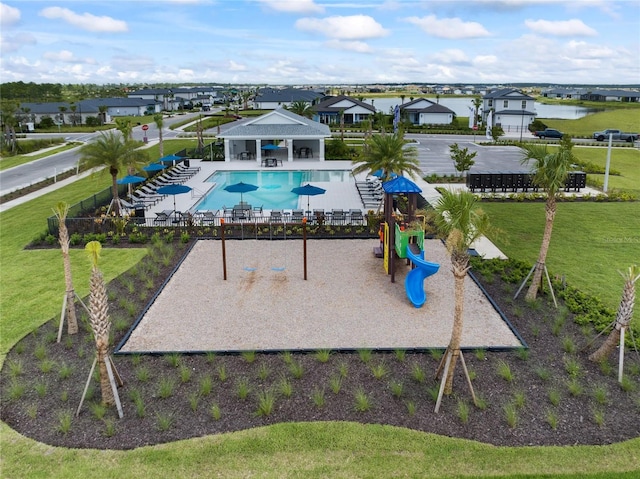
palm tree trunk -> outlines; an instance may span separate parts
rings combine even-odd
[[[638,276],[634,276],[634,269],[629,269],[629,276],[624,276],[625,282],[619,307],[617,312],[615,326],[603,344],[593,353],[588,357],[592,362],[599,362],[608,357],[616,348],[620,341],[620,331],[623,327],[628,328],[632,319],[635,300],[635,282],[639,279]]]
[[[450,342],[446,351],[452,355],[449,369],[447,373],[444,392],[446,396],[452,393],[455,368],[460,351],[460,345],[463,331],[464,317],[463,319],[464,301],[464,283],[468,267],[469,258],[467,254],[461,254],[452,254],[452,270],[454,275],[455,293],[455,299],[454,320]]]
[[[71,264],[68,247],[63,248],[63,259],[65,282],[67,300],[66,305],[67,329],[69,336],[78,333],[78,327],[75,304],[75,293],[73,285],[71,268]]]
[[[118,190],[117,179],[118,170],[111,168],[110,172],[112,176],[112,185],[113,207],[113,211],[116,216],[120,216],[120,206]]]
[[[99,341],[97,344],[98,363],[100,375],[100,383],[102,403],[106,405],[115,405],[115,399],[108,375],[106,363],[108,352],[108,345],[103,341]]]
[[[108,352],[110,321],[108,314],[108,301],[105,284],[102,274],[98,268],[93,266],[90,282],[90,320],[96,344],[97,354],[97,360],[100,373],[100,380],[102,399],[103,403],[109,405],[115,404],[115,399],[110,384],[107,372],[106,363]]]
[[[158,132],[159,138],[159,152],[160,158],[164,157],[163,146],[163,138],[162,125],[159,125],[158,128],[159,134]]]
[[[56,213],[58,215],[59,238],[63,259],[63,263],[65,282],[65,289],[67,298],[66,305],[66,313],[68,333],[70,335],[78,333],[78,326],[75,305],[75,293],[73,285],[71,264],[69,252],[69,237],[66,225],[66,209],[64,212],[60,211]]]
[[[535,300],[541,287],[546,258],[549,249],[556,209],[556,203],[555,196],[549,196],[545,206],[545,215],[546,219],[544,232],[538,259],[535,268],[532,281],[525,298],[526,300],[531,301]]]

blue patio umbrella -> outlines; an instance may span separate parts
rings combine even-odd
[[[175,196],[179,194],[183,194],[192,191],[192,188],[188,186],[180,184],[173,184],[160,187],[156,190],[158,194],[165,195],[173,195],[174,203],[174,211],[176,211],[176,200]]]
[[[243,193],[257,190],[258,186],[241,182],[232,184],[225,187],[224,190],[234,193],[240,193],[241,197],[240,203],[244,202],[243,201]]]
[[[182,157],[175,155],[169,155],[159,159],[158,162],[163,163],[175,164],[175,162],[182,160]]]
[[[152,163],[142,168],[144,171],[149,172],[155,172],[160,171],[166,168],[166,166],[161,163]]]
[[[307,196],[307,211],[310,211],[309,204],[310,196],[323,195],[327,190],[308,184],[294,188],[290,191],[300,196],[305,195]]]
[[[134,184],[143,182],[147,179],[146,178],[138,176],[130,175],[129,175],[117,180],[118,185],[119,184]]]
[[[280,148],[280,147],[274,144],[267,144],[263,146],[260,148],[263,150],[279,150]]]

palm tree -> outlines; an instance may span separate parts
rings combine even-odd
[[[524,151],[523,164],[528,164],[532,161],[531,168],[533,176],[532,180],[534,184],[546,190],[545,216],[546,220],[542,241],[531,284],[526,295],[526,300],[535,300],[538,292],[541,287],[546,258],[549,247],[557,205],[556,200],[564,185],[572,164],[576,161],[572,151],[573,144],[570,137],[565,135],[561,141],[560,147],[554,152],[549,152],[546,145],[527,144],[523,146]]]
[[[159,145],[159,152],[160,158],[164,157],[163,148],[163,130],[162,132],[163,124],[163,115],[159,113],[160,114],[155,114],[153,117],[153,121],[154,121],[158,129]]]
[[[477,127],[478,123],[478,113],[479,109],[482,105],[482,98],[478,97],[472,100],[472,103],[474,107],[474,113],[473,126]]]
[[[101,125],[105,125],[103,124],[106,123],[106,114],[108,110],[108,106],[106,105],[101,105],[98,107]]]
[[[132,140],[133,123],[130,118],[122,117],[124,118],[116,118],[115,121],[116,125],[116,129],[121,132],[123,136],[126,141]]]
[[[113,207],[114,214],[120,216],[120,205],[118,193],[117,177],[120,172],[129,170],[131,174],[140,166],[148,161],[147,153],[142,150],[136,150],[137,146],[134,142],[127,140],[117,133],[112,131],[102,134],[92,142],[85,145],[80,149],[80,161],[83,166],[96,169],[103,167],[107,169],[112,178]]]
[[[301,116],[311,119],[314,112],[311,106],[307,102],[303,101],[294,101],[287,109],[290,111]]]
[[[451,338],[441,365],[449,358],[450,364],[444,379],[444,394],[449,395],[452,391],[454,373],[457,360],[461,353],[460,346],[463,329],[464,289],[465,278],[469,268],[469,247],[480,236],[489,233],[491,228],[486,214],[476,206],[477,198],[473,193],[466,191],[453,192],[449,190],[444,190],[441,197],[435,207],[437,228],[446,239],[446,246],[450,255],[455,284],[454,295],[455,306],[454,313],[454,319]]]
[[[397,133],[389,134],[376,134],[369,137],[365,142],[363,155],[359,158],[352,161],[357,164],[353,171],[355,174],[382,170],[383,174],[383,181],[389,179],[392,173],[400,175],[407,173],[412,176],[422,176],[422,172],[417,155],[417,149],[414,147],[406,147],[403,132],[399,130]]]
[[[635,284],[640,278],[640,266],[636,265],[632,265],[624,272],[620,272],[625,282],[621,299],[617,313],[614,327],[607,338],[601,346],[593,353],[589,357],[590,361],[599,362],[605,359],[615,350],[619,343],[622,329],[629,328],[633,313],[635,298]],[[619,346],[624,347],[624,345]]]
[[[78,326],[75,305],[75,293],[73,285],[71,263],[69,253],[70,240],[66,224],[66,219],[69,209],[69,204],[61,201],[52,209],[58,221],[59,237],[59,242],[62,252],[65,282],[67,329],[69,335],[78,333]]]
[[[241,97],[243,102],[243,109],[246,110],[248,109],[248,101],[252,98],[253,94],[252,90],[248,90],[241,93]]]
[[[108,376],[106,362],[108,358],[109,335],[111,323],[108,313],[108,300],[104,278],[98,266],[98,262],[102,245],[96,241],[90,241],[85,247],[86,250],[92,263],[92,270],[90,280],[90,301],[89,299],[90,323],[92,328],[97,351],[97,361],[99,369],[102,400],[103,404],[110,405],[115,404],[115,399]]]

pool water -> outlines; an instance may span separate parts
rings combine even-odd
[[[241,199],[240,193],[232,193],[223,189],[227,186],[241,182],[258,186],[257,190],[242,194],[242,200],[254,207],[261,207],[268,210],[275,209],[293,209],[298,208],[299,196],[290,190],[307,183],[338,182],[352,182],[351,170],[321,170],[319,171],[218,171],[206,181],[215,182],[216,186],[196,205],[195,210],[204,211],[208,210],[213,211],[219,210],[225,207],[230,208],[239,203]]]

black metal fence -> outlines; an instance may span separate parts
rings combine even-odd
[[[468,188],[475,193],[477,189],[481,192],[519,192],[537,191],[540,189],[538,185],[534,184],[532,174],[523,172],[474,172],[468,174],[466,183]],[[564,190],[568,192],[572,190],[578,192],[582,188],[586,187],[586,173],[579,171],[570,172],[565,182]]]

